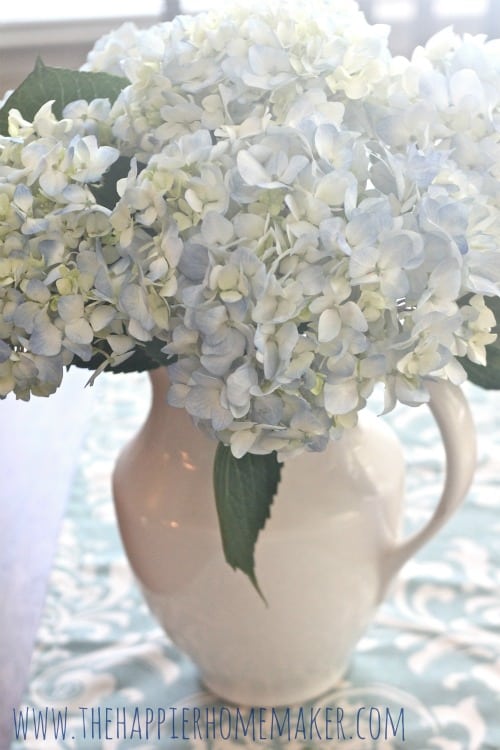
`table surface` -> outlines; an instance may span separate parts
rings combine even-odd
[[[374,747],[419,750],[500,750],[500,395],[467,388],[478,428],[479,457],[476,481],[463,507],[442,532],[403,568],[390,598],[384,603],[352,658],[350,668],[342,683],[313,703],[321,712],[323,743],[312,725],[300,726],[300,707],[291,708],[292,736],[264,740],[261,734],[224,738],[229,718],[235,719],[236,707],[222,708],[200,684],[194,666],[171,643],[149,614],[135,585],[120,544],[110,494],[110,475],[118,451],[143,421],[150,399],[146,375],[103,376],[99,378],[86,408],[86,435],[77,459],[76,473],[68,484],[68,501],[24,695],[0,717],[13,728],[15,711],[18,739],[13,740],[11,750],[35,748],[107,748],[165,748],[175,743],[188,747],[228,748],[245,744],[304,748],[338,746],[338,740],[325,742],[325,707],[340,707],[343,712],[340,725],[334,723],[331,732],[342,731],[346,738],[341,745],[352,750]],[[387,418],[405,443],[408,468],[408,525],[417,526],[427,519],[442,479],[443,457],[436,430],[426,408],[401,408]],[[214,739],[199,738],[188,721],[182,740],[182,709],[191,722],[195,708],[222,717]],[[36,738],[32,712],[48,717],[46,739]],[[59,715],[66,723],[65,739],[55,735],[52,723]],[[2,651],[2,674],[9,674],[16,659]],[[51,475],[57,476],[61,467],[54,456]],[[405,737],[397,721],[403,708]],[[24,537],[30,538],[31,528],[26,521]],[[370,739],[369,711],[362,708],[373,708]],[[30,596],[25,597],[26,610],[32,607]],[[45,488],[31,489],[42,498]],[[24,719],[26,736],[24,740],[20,716]]]
[[[77,463],[91,403],[95,394],[84,386],[89,377],[87,372],[72,370],[59,391],[50,399],[34,399],[27,403],[10,397],[0,402],[0,703],[0,750],[8,746],[12,722],[8,708],[20,702],[28,675],[31,655],[45,595],[47,581],[55,551],[60,526]]]

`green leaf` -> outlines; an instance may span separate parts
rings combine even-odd
[[[112,210],[114,209],[119,199],[116,187],[117,182],[121,179],[127,177],[130,169],[130,158],[120,156],[109,168],[103,176],[102,181],[98,186],[90,186],[93,194],[98,204]]]
[[[468,377],[471,382],[485,389],[494,390],[500,389],[500,334],[495,342],[486,347],[487,359],[487,366],[475,364],[465,357],[459,360],[466,371]],[[500,298],[486,298],[485,300],[487,305],[494,313],[497,324],[493,329],[493,332],[500,333]]]
[[[160,351],[165,346],[165,342],[158,339],[154,339],[143,346],[138,346],[134,354],[119,365],[107,367],[106,372],[120,373],[139,372],[151,370],[161,366],[166,366],[175,362],[178,356],[174,355],[169,355]],[[104,340],[99,347],[101,351],[97,353],[89,360],[85,361],[76,356],[72,360],[70,367],[75,366],[84,369],[95,370],[101,365],[111,350]]]
[[[214,460],[214,490],[225,559],[233,568],[242,570],[250,579],[260,596],[264,599],[257,582],[255,574],[254,550],[258,535],[270,515],[270,510],[280,479],[282,465],[278,462],[276,452],[265,455],[247,454],[238,459],[233,456],[229,447],[219,443]]]
[[[34,69],[13,93],[9,97],[0,110],[0,134],[8,135],[8,114],[11,109],[18,109],[26,120],[31,121],[41,106],[50,100],[54,100],[53,111],[57,117],[61,117],[63,108],[70,102],[81,99],[88,101],[98,98],[108,98],[112,103],[123,88],[129,84],[128,79],[101,72],[78,71],[61,68],[45,66],[39,58]]]

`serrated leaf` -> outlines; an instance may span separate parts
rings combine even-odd
[[[224,553],[227,562],[235,569],[239,569],[249,577],[259,594],[263,598],[255,574],[254,550],[258,536],[270,515],[270,509],[280,480],[281,468],[275,452],[265,455],[246,454],[241,458],[235,458],[229,447],[219,443],[216,451],[214,465],[214,490]]]
[[[124,87],[130,83],[127,79],[101,72],[78,71],[55,67],[46,66],[39,58],[34,69],[13,93],[8,98],[0,110],[0,134],[8,135],[8,113],[13,108],[18,109],[26,120],[31,121],[40,107],[48,101],[54,100],[53,111],[57,117],[61,117],[63,108],[70,102],[81,99],[88,101],[98,98],[108,98],[112,103]]]
[[[495,341],[486,347],[487,365],[483,366],[472,362],[467,358],[460,358],[459,360],[465,370],[470,381],[475,384],[487,390],[495,390],[500,389],[500,334]],[[497,324],[492,330],[499,335],[500,323],[500,298],[485,298],[486,305],[493,311]]]

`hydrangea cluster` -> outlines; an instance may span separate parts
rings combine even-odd
[[[47,104],[30,124],[12,112],[10,137],[0,139],[0,392],[22,396],[53,391],[73,355],[87,361],[107,343],[105,365],[117,364],[153,337],[165,342],[164,353],[178,358],[170,368],[169,403],[187,410],[201,427],[230,446],[234,455],[320,449],[355,422],[377,382],[385,383],[387,410],[398,401],[414,404],[427,400],[426,379],[445,378],[459,384],[466,376],[457,356],[485,365],[485,346],[494,340],[494,318],[484,300],[500,291],[499,133],[500,47],[481,38],[460,39],[450,32],[434,38],[409,61],[389,55],[386,27],[370,26],[353,2],[334,3],[285,3],[209,12],[140,31],[129,24],[98,42],[85,68],[124,75],[131,81],[112,106],[101,100],[70,105],[58,121]],[[120,154],[131,158],[129,175],[117,183],[119,198],[114,207],[100,206],[90,188]]]
[[[10,116],[10,137],[0,138],[0,397],[13,390],[18,398],[28,399],[31,394],[46,396],[55,391],[61,381],[64,367],[77,356],[88,362],[97,352],[102,351],[102,367],[119,364],[133,353],[137,343],[149,340],[153,331],[160,338],[168,328],[168,258],[179,254],[178,239],[151,235],[137,228],[126,245],[118,242],[110,210],[98,204],[90,186],[98,183],[106,171],[119,157],[119,151],[110,145],[110,103],[104,100],[77,102],[66,107],[62,120],[53,116],[50,101],[39,110],[32,123],[24,121],[16,110]]]

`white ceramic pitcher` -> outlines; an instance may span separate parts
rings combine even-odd
[[[212,486],[213,457],[217,446],[196,429],[186,412],[166,405],[167,374],[162,368],[151,373],[154,400],[145,425],[119,456],[113,479],[117,515],[126,552],[150,608],[174,643],[195,661],[206,686],[223,699],[242,705],[272,706],[289,705],[311,699],[332,687],[345,671],[351,652],[365,630],[396,572],[447,520],[463,500],[472,479],[476,460],[474,428],[469,408],[460,389],[447,383],[432,383],[430,407],[441,432],[447,459],[445,487],[433,516],[422,530],[407,540],[399,539],[404,497],[404,460],[398,439],[383,421],[368,413],[361,414],[359,426],[332,442],[324,453],[304,453],[285,462],[271,517],[256,544],[256,576],[268,603],[267,607],[243,573],[232,570],[224,560]]]

